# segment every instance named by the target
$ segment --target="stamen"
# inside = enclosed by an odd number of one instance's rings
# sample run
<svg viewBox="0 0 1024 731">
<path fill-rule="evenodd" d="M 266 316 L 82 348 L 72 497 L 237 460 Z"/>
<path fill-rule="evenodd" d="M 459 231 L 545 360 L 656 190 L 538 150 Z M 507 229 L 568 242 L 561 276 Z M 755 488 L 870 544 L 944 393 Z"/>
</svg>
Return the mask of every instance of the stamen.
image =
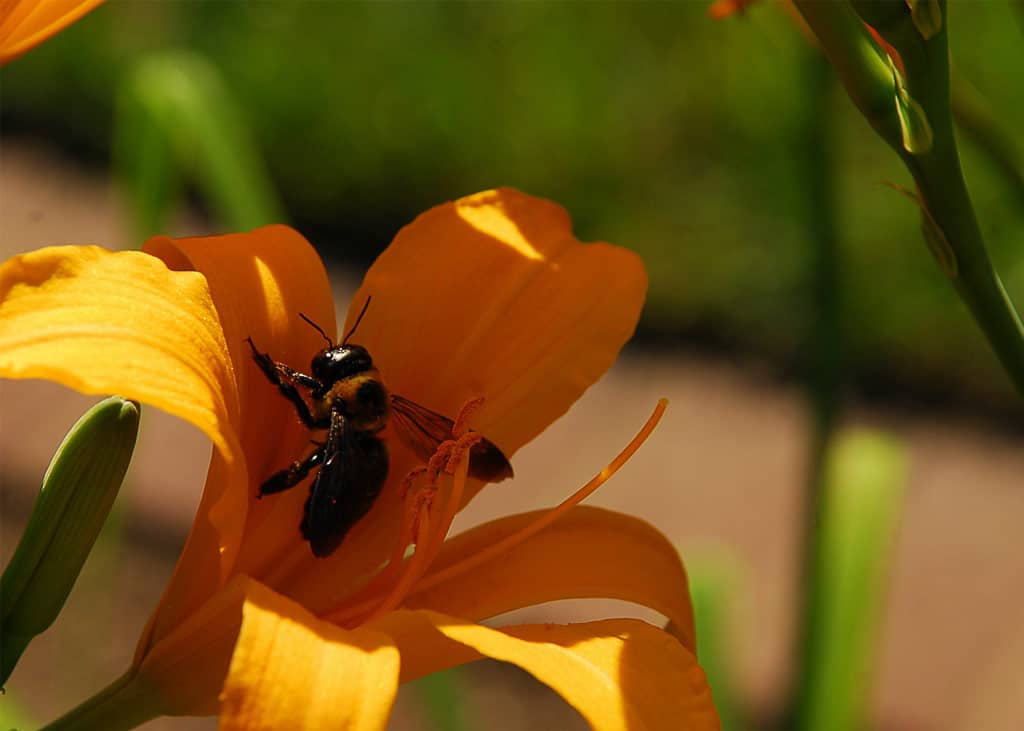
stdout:
<svg viewBox="0 0 1024 731">
<path fill-rule="evenodd" d="M 415 586 L 416 590 L 426 589 L 473 569 L 518 545 L 552 524 L 562 515 L 580 503 L 610 479 L 636 452 L 658 425 L 667 407 L 668 401 L 663 398 L 658 403 L 648 420 L 621 452 L 597 475 L 571 496 L 533 522 L 468 558 L 453 564 L 435 573 L 422 576 Z M 373 598 L 351 603 L 356 597 L 350 597 L 345 606 L 324 617 L 328 620 L 344 625 L 354 619 L 353 624 L 360 624 L 399 606 L 391 600 L 398 594 L 393 590 L 381 605 Z M 450 525 L 449 512 L 453 518 L 460 500 L 469 462 L 457 471 L 451 496 L 445 507 L 444 516 L 439 526 L 444 526 L 444 532 L 434 533 L 442 537 L 432 549 L 439 553 Z M 409 562 L 401 583 L 412 585 L 406 579 L 414 575 L 413 566 L 424 544 L 417 541 L 417 552 Z M 399 601 L 404 601 L 409 592 L 404 592 Z M 427 568 L 437 556 L 431 556 Z M 371 611 L 373 615 L 361 620 Z M 385 571 L 392 570 L 393 562 Z M 421 532 L 422 537 L 426 538 L 426 532 Z"/>
<path fill-rule="evenodd" d="M 453 438 L 458 439 L 469 431 L 469 427 L 468 422 L 470 417 L 476 413 L 482 406 L 486 399 L 483 396 L 468 400 L 461 408 L 453 424 L 452 433 Z"/>
<path fill-rule="evenodd" d="M 418 512 L 416 550 L 407 564 L 401 576 L 389 593 L 373 612 L 366 621 L 377 618 L 398 607 L 406 597 L 413 586 L 426 570 L 427 552 L 423 548 L 431 539 L 430 503 L 426 503 L 424 510 Z"/>
<path fill-rule="evenodd" d="M 460 505 L 468 475 L 469 460 L 459 455 L 459 450 L 455 449 L 446 466 L 446 470 L 453 475 L 453 483 L 452 488 L 445 503 L 441 519 L 426 548 L 427 556 L 426 570 L 440 551 L 442 545 L 446 537 Z M 456 460 L 456 464 L 452 465 L 452 460 Z"/>
<path fill-rule="evenodd" d="M 662 398 L 642 428 L 623 450 L 597 475 L 575 493 L 553 509 L 547 512 L 535 521 L 464 560 L 423 578 L 417 586 L 417 590 L 428 588 L 474 568 L 492 559 L 526 540 L 550 525 L 562 515 L 580 503 L 599 488 L 623 466 L 636 452 L 657 426 L 668 404 L 667 399 Z"/>
<path fill-rule="evenodd" d="M 361 607 L 359 614 L 377 602 L 379 598 L 388 588 L 395 585 L 404 568 L 406 548 L 413 542 L 415 533 L 420 524 L 417 513 L 422 506 L 421 502 L 415 499 L 406 503 L 399 538 L 385 566 L 364 586 L 344 600 L 338 607 L 327 614 L 334 617 L 334 621 L 343 626 L 355 613 L 344 610 L 342 607 L 355 605 Z M 411 483 L 411 473 L 407 478 L 410 484 L 403 486 L 403 499 Z"/>
</svg>

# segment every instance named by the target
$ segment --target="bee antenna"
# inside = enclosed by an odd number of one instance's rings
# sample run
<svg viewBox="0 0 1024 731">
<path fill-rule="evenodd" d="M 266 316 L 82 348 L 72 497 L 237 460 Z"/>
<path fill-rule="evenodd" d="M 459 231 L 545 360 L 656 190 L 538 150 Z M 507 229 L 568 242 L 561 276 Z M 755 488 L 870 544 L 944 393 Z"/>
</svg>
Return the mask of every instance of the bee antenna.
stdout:
<svg viewBox="0 0 1024 731">
<path fill-rule="evenodd" d="M 303 313 L 300 312 L 299 315 L 302 319 L 317 331 L 328 343 L 330 347 L 334 347 L 333 341 L 322 328 Z"/>
<path fill-rule="evenodd" d="M 345 336 L 341 342 L 342 346 L 346 344 L 351 336 L 354 334 L 367 310 L 373 296 L 368 296 L 353 326 Z"/>
</svg>

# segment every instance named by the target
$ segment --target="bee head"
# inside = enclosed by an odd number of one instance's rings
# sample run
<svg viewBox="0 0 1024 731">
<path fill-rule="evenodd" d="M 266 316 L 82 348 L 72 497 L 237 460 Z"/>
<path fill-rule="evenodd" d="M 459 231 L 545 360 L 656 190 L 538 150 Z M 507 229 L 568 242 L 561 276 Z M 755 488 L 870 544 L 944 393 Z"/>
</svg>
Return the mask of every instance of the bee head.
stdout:
<svg viewBox="0 0 1024 731">
<path fill-rule="evenodd" d="M 373 366 L 372 358 L 366 349 L 359 345 L 350 344 L 329 347 L 322 350 L 313 358 L 311 366 L 314 377 L 321 381 L 329 384 L 371 370 Z"/>
</svg>

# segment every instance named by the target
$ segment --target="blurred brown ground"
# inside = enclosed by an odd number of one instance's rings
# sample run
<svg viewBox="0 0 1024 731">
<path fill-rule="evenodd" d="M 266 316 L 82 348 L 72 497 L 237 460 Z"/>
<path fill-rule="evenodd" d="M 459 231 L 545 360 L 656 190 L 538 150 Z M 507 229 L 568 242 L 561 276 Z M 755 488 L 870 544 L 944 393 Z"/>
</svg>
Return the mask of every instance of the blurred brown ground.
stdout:
<svg viewBox="0 0 1024 731">
<path fill-rule="evenodd" d="M 600 469 L 632 435 L 661 395 L 671 399 L 670 409 L 651 441 L 591 502 L 645 517 L 676 542 L 692 570 L 708 560 L 734 565 L 740 582 L 730 638 L 742 689 L 755 711 L 774 709 L 785 682 L 785 654 L 791 635 L 799 495 L 805 451 L 804 413 L 799 392 L 762 377 L 752 367 L 694 358 L 672 359 L 629 353 L 569 414 L 517 456 L 515 482 L 487 490 L 457 521 L 457 530 L 498 515 L 555 504 Z M 876 410 L 853 409 L 850 421 L 899 434 L 912 456 L 911 478 L 882 625 L 872 713 L 873 725 L 886 729 L 979 729 L 983 731 L 1024 728 L 1024 532 L 1024 441 L 973 423 Z M 29 650 L 7 687 L 43 722 L 106 684 L 127 667 L 138 632 L 163 588 L 188 529 L 205 473 L 210 446 L 194 429 L 151 409 L 146 410 L 138 450 L 119 504 L 123 542 L 108 541 L 90 561 L 59 622 Z M 39 148 L 5 139 L 0 160 L 0 253 L 4 257 L 46 244 L 99 243 L 113 247 L 131 246 L 114 190 L 106 179 L 81 171 Z M 95 400 L 46 383 L 0 381 L 0 473 L 3 477 L 0 558 L 9 558 L 51 453 L 73 421 Z M 582 721 L 555 696 L 518 671 L 495 663 L 479 663 L 458 676 L 467 689 L 473 729 L 582 728 Z M 515 614 L 519 621 L 567 621 L 635 611 L 618 602 L 573 602 L 535 607 Z M 404 693 L 392 721 L 395 728 L 419 728 L 415 699 Z M 164 719 L 146 728 L 213 728 L 212 719 Z M 344 304 L 355 280 L 339 275 L 335 295 Z M 180 220 L 177 233 L 202 231 L 196 221 Z"/>
</svg>

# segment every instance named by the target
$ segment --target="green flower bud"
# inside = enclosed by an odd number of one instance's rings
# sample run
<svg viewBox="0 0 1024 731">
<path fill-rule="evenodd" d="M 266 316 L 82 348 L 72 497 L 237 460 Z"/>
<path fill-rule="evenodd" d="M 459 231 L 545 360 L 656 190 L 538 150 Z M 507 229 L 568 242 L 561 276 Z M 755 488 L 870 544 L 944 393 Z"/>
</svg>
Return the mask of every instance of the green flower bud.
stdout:
<svg viewBox="0 0 1024 731">
<path fill-rule="evenodd" d="M 139 420 L 139 405 L 119 397 L 111 397 L 99 403 L 83 415 L 68 433 L 51 461 L 25 531 L 0 583 L 0 685 L 5 683 L 22 653 L 33 637 L 48 628 L 58 616 L 99 533 L 119 490 L 134 450 Z"/>
<path fill-rule="evenodd" d="M 932 147 L 934 139 L 933 131 L 924 108 L 911 95 L 900 72 L 889 56 L 886 56 L 894 79 L 896 94 L 895 99 L 897 115 L 900 123 L 903 145 L 906 151 L 914 155 L 920 155 L 929 151 Z"/>
</svg>

